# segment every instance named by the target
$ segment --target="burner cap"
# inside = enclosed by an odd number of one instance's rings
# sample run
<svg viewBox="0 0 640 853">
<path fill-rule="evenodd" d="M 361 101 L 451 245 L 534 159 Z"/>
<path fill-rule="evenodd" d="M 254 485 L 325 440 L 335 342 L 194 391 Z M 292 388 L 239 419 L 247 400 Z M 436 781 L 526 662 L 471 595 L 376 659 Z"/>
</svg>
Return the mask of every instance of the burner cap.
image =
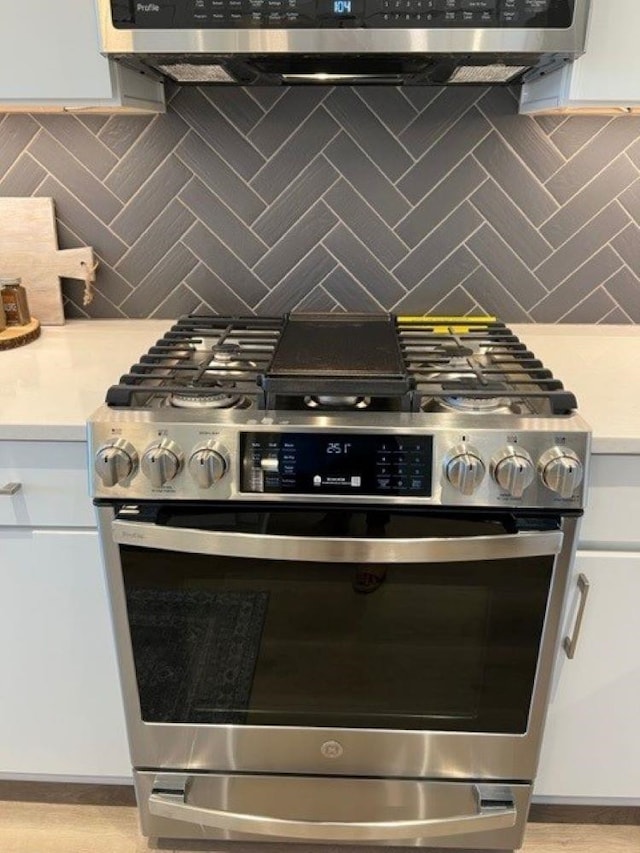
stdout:
<svg viewBox="0 0 640 853">
<path fill-rule="evenodd" d="M 371 398 L 367 397 L 352 395 L 315 395 L 313 396 L 305 396 L 304 400 L 306 407 L 314 409 L 364 409 L 368 408 L 371 402 Z"/>
<path fill-rule="evenodd" d="M 178 392 L 174 392 L 169 399 L 171 405 L 178 408 L 199 409 L 222 409 L 237 408 L 245 403 L 245 398 L 240 395 L 228 393 L 229 392 L 209 393 L 196 389 L 185 389 Z"/>
<path fill-rule="evenodd" d="M 515 414 L 515 409 L 508 399 L 499 397 L 483 398 L 464 396 L 449 396 L 437 400 L 436 405 L 440 410 L 445 411 L 463 412 L 480 415 L 489 414 Z"/>
<path fill-rule="evenodd" d="M 205 375 L 209 374 L 216 377 L 223 376 L 243 376 L 257 369 L 257 365 L 252 361 L 239 359 L 238 357 L 241 352 L 240 346 L 235 344 L 224 344 L 213 347 L 211 351 L 211 357 L 205 367 Z"/>
</svg>

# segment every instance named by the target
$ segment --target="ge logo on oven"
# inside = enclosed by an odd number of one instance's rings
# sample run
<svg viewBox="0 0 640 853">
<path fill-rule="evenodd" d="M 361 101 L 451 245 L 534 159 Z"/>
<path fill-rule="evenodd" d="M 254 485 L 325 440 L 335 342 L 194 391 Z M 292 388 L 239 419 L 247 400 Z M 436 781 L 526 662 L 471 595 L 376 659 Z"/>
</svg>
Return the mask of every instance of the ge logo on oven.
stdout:
<svg viewBox="0 0 640 853">
<path fill-rule="evenodd" d="M 344 749 L 340 743 L 334 740 L 330 740 L 323 743 L 321 747 L 321 753 L 325 758 L 336 759 L 343 755 Z"/>
</svg>

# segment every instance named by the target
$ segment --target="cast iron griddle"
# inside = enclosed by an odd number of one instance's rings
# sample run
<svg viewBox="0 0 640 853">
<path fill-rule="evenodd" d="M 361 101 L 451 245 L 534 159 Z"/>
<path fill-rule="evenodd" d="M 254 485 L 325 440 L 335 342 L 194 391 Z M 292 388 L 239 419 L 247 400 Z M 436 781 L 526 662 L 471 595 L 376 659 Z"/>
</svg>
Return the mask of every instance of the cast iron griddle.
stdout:
<svg viewBox="0 0 640 853">
<path fill-rule="evenodd" d="M 268 377 L 300 377 L 329 379 L 333 377 L 348 377 L 394 379 L 406 376 L 406 372 L 399 345 L 395 323 L 392 317 L 382 315 L 356 317 L 350 315 L 343 318 L 324 315 L 303 318 L 289 317 L 276 348 L 272 362 L 267 373 Z"/>
</svg>

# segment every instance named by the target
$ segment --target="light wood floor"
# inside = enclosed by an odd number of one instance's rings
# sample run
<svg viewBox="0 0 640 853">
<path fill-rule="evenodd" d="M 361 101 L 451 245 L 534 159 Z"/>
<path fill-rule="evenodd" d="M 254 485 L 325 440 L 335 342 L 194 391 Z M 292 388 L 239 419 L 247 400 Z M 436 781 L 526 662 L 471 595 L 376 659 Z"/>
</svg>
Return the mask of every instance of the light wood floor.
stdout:
<svg viewBox="0 0 640 853">
<path fill-rule="evenodd" d="M 135 807 L 121 805 L 79 805 L 71 803 L 46 803 L 11 801 L 0 801 L 0 853 L 149 853 L 149 845 L 139 834 Z M 529 827 L 522 853 L 640 853 L 640 826 L 583 825 L 531 823 Z M 310 853 L 310 847 L 282 845 L 233 845 L 221 843 L 209 848 L 220 853 L 302 853 Z M 323 848 L 329 853 L 337 853 L 337 848 Z M 177 849 L 163 846 L 164 853 Z M 369 852 L 373 848 L 360 848 Z"/>
</svg>

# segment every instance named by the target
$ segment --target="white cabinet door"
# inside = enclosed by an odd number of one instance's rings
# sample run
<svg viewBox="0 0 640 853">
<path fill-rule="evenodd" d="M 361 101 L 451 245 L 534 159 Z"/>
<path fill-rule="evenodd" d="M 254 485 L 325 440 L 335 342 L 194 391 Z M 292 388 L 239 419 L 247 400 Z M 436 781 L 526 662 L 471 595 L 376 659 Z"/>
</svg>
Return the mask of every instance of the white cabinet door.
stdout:
<svg viewBox="0 0 640 853">
<path fill-rule="evenodd" d="M 591 0 L 591 10 L 585 55 L 572 64 L 557 72 L 523 87 L 521 97 L 521 112 L 532 113 L 557 109 L 604 108 L 640 108 L 640 55 L 637 44 L 640 27 L 640 3 L 636 0 Z"/>
<path fill-rule="evenodd" d="M 539 800 L 561 798 L 568 802 L 589 798 L 601 802 L 630 800 L 640 803 L 640 553 L 595 551 L 577 553 L 574 574 L 584 573 L 589 580 L 590 588 L 574 659 L 570 661 L 563 652 L 555 676 L 554 690 L 546 724 L 535 794 Z M 575 596 L 569 607 L 567 633 L 571 633 L 575 621 L 576 603 Z"/>
<path fill-rule="evenodd" d="M 160 111 L 163 107 L 163 84 L 111 64 L 99 51 L 97 16 L 94 0 L 65 0 L 59 3 L 48 0 L 34 0 L 11 2 L 5 1 L 0 12 L 0 112 L 14 108 L 91 107 L 117 108 L 125 107 L 135 111 Z"/>
<path fill-rule="evenodd" d="M 97 533 L 93 531 L 65 531 L 0 528 L 0 645 L 2 661 L 0 687 L 0 775 L 11 777 L 20 774 L 102 778 L 130 776 L 130 765 L 115 654 Z"/>
</svg>

